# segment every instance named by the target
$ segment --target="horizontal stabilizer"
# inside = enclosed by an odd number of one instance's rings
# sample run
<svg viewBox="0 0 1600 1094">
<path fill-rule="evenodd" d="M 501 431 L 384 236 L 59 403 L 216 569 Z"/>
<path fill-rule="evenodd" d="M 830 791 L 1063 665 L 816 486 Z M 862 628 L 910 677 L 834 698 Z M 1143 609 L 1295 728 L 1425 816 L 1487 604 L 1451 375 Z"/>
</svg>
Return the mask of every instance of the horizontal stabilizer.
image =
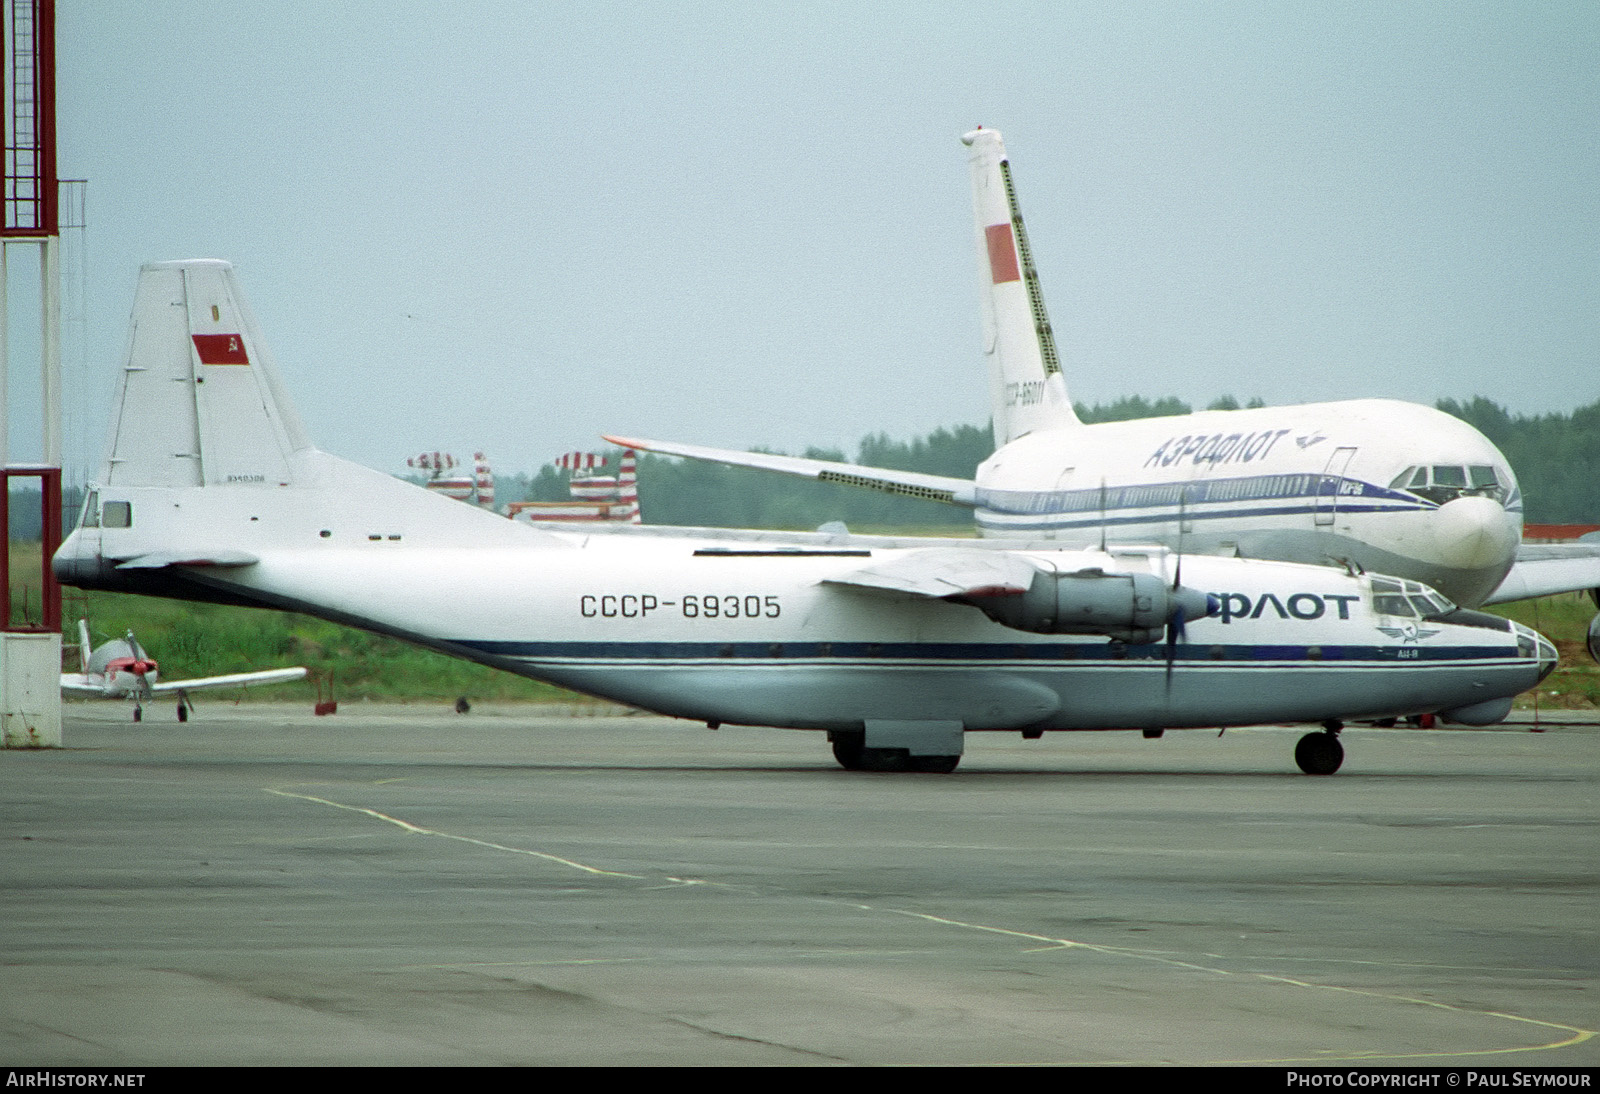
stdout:
<svg viewBox="0 0 1600 1094">
<path fill-rule="evenodd" d="M 288 668 L 241 673 L 179 681 L 163 681 L 150 686 L 149 691 L 153 695 L 250 685 L 265 685 L 295 681 L 304 678 L 308 671 L 305 667 Z"/>
<path fill-rule="evenodd" d="M 1015 554 L 978 549 L 929 549 L 824 580 L 824 584 L 847 586 L 933 598 L 1021 595 L 1029 589 L 1039 571 L 1030 561 Z"/>
<path fill-rule="evenodd" d="M 117 569 L 156 569 L 174 566 L 238 567 L 252 565 L 259 561 L 258 556 L 235 548 L 194 552 L 181 552 L 171 551 L 146 553 L 123 561 L 118 564 Z"/>
<path fill-rule="evenodd" d="M 975 484 L 970 480 L 892 470 L 808 458 L 727 450 L 678 443 L 605 436 L 605 440 L 621 447 L 654 452 L 659 454 L 776 472 L 825 482 L 871 489 L 895 495 L 970 507 L 976 505 Z"/>
<path fill-rule="evenodd" d="M 1571 544 L 1525 545 L 1519 549 L 1516 561 L 1508 575 L 1485 603 L 1496 604 L 1573 591 L 1588 591 L 1600 589 L 1600 544 L 1577 543 Z"/>
</svg>

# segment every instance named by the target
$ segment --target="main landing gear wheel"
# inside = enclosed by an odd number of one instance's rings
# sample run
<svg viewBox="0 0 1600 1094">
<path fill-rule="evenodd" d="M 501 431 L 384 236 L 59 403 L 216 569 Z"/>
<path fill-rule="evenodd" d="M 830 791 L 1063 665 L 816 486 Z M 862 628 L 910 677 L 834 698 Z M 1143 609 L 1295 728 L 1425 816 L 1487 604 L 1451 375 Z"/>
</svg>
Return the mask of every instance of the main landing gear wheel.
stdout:
<svg viewBox="0 0 1600 1094">
<path fill-rule="evenodd" d="M 864 734 L 837 733 L 833 736 L 831 744 L 835 759 L 845 770 L 883 772 L 913 772 L 947 774 L 956 768 L 960 759 L 959 755 L 933 755 L 911 756 L 906 749 L 890 748 L 868 748 L 863 745 Z"/>
<path fill-rule="evenodd" d="M 1338 770 L 1344 757 L 1342 745 L 1334 732 L 1310 732 L 1300 739 L 1295 750 L 1295 759 L 1301 770 L 1308 775 L 1330 775 Z"/>
</svg>

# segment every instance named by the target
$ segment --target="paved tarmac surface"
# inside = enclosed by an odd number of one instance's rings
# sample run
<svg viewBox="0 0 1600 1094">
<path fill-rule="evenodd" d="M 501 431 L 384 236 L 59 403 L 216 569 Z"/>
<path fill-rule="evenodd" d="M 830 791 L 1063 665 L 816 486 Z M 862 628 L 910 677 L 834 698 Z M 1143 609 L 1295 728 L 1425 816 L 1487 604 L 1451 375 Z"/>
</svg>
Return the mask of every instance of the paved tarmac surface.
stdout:
<svg viewBox="0 0 1600 1094">
<path fill-rule="evenodd" d="M 846 773 L 834 766 L 820 734 L 701 726 L 646 717 L 555 717 L 530 706 L 454 714 L 440 708 L 351 706 L 323 719 L 300 707 L 205 705 L 183 726 L 162 706 L 136 727 L 119 704 L 69 704 L 63 750 L 0 753 L 0 1064 L 818 1064 L 1273 1063 L 1554 1066 L 1599 1064 L 1600 726 L 1544 732 L 1346 731 L 1346 767 L 1331 779 L 1300 776 L 1290 757 L 1300 729 L 1176 733 L 1152 742 L 1133 734 L 974 735 L 955 775 Z"/>
</svg>

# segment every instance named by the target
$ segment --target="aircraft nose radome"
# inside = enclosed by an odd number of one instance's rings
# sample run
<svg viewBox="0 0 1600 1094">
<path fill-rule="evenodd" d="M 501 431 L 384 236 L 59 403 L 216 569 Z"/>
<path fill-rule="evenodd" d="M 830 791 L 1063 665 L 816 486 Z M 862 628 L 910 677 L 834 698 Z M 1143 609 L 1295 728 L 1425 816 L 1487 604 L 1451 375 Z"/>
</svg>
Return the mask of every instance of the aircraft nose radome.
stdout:
<svg viewBox="0 0 1600 1094">
<path fill-rule="evenodd" d="M 1514 556 L 1519 538 L 1515 521 L 1498 502 L 1486 497 L 1461 497 L 1448 502 L 1436 512 L 1433 523 L 1434 541 L 1439 562 L 1450 567 L 1462 569 L 1484 569 L 1507 562 Z"/>
</svg>

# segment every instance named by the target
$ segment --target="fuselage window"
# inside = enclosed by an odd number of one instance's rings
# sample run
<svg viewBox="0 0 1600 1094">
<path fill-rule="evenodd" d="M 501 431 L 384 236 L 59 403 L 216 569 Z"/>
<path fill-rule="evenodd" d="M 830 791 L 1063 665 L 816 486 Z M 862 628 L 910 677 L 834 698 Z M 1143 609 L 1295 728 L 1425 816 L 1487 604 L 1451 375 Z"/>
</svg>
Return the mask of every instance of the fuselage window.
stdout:
<svg viewBox="0 0 1600 1094">
<path fill-rule="evenodd" d="M 126 528 L 131 527 L 131 503 L 124 501 L 108 501 L 103 504 L 101 517 L 103 528 Z"/>
</svg>

